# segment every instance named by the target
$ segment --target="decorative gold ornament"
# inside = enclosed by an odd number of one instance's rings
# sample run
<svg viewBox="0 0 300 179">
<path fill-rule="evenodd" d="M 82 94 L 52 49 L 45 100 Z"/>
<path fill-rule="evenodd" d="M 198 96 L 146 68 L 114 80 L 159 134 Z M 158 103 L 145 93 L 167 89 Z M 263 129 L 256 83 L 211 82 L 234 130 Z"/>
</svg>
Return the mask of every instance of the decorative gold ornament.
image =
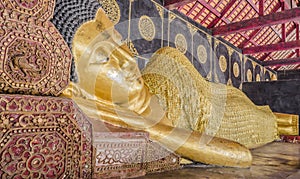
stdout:
<svg viewBox="0 0 300 179">
<path fill-rule="evenodd" d="M 139 54 L 132 41 L 130 40 L 125 40 L 127 41 L 127 45 L 134 56 L 139 56 Z"/>
<path fill-rule="evenodd" d="M 261 81 L 261 79 L 260 74 L 256 74 L 256 80 L 257 82 Z"/>
<path fill-rule="evenodd" d="M 228 66 L 227 61 L 227 60 L 225 56 L 221 55 L 219 58 L 219 65 L 220 69 L 222 72 L 226 72 L 227 68 L 227 64 Z"/>
<path fill-rule="evenodd" d="M 230 78 L 227 83 L 227 85 L 232 86 L 233 86 L 232 80 Z"/>
<path fill-rule="evenodd" d="M 277 79 L 277 75 L 273 73 L 271 75 L 271 79 L 272 81 L 276 81 Z"/>
<path fill-rule="evenodd" d="M 213 46 L 212 45 L 212 37 L 208 35 L 207 34 L 207 38 L 209 45 Z"/>
<path fill-rule="evenodd" d="M 25 1 L 23 5 L 31 6 L 37 2 L 36 6 L 40 6 L 39 3 L 46 3 L 43 5 L 49 5 L 50 7 L 43 6 L 40 10 L 37 10 L 37 14 L 29 14 L 34 12 L 28 11 L 29 15 L 25 13 L 14 12 L 6 9 L 3 14 L 0 13 L 0 33 L 2 34 L 0 37 L 0 47 L 2 48 L 0 53 L 0 91 L 6 93 L 18 93 L 38 95 L 59 95 L 67 86 L 69 82 L 70 71 L 72 56 L 68 46 L 58 31 L 51 22 L 48 21 L 48 16 L 51 17 L 54 5 L 50 6 L 52 1 L 47 1 Z M 43 17 L 38 17 L 41 12 L 45 13 Z M 5 6 L 7 1 L 1 2 Z"/>
<path fill-rule="evenodd" d="M 164 18 L 164 8 L 160 5 L 154 1 L 153 1 L 159 14 L 162 19 Z"/>
<path fill-rule="evenodd" d="M 206 79 L 208 79 L 208 81 L 211 81 L 212 79 L 212 72 L 211 71 L 207 74 Z"/>
<path fill-rule="evenodd" d="M 0 101 L 0 178 L 28 178 L 29 175 L 33 178 L 91 178 L 92 172 L 93 149 L 92 144 L 92 125 L 89 120 L 72 100 L 64 98 L 17 95 L 0 94 Z"/>
<path fill-rule="evenodd" d="M 198 28 L 188 22 L 186 22 L 187 26 L 188 27 L 191 34 L 192 35 L 194 35 L 198 30 Z"/>
<path fill-rule="evenodd" d="M 46 21 L 51 19 L 53 15 L 55 4 L 55 0 L 1 0 L 0 3 L 0 8 L 23 14 L 23 15 L 33 17 L 37 20 Z M 12 15 L 12 12 L 8 12 L 11 13 Z"/>
<path fill-rule="evenodd" d="M 170 11 L 169 12 L 169 23 L 173 21 L 175 19 L 176 19 L 177 16 L 173 13 Z"/>
<path fill-rule="evenodd" d="M 102 8 L 105 12 L 106 14 L 113 24 L 117 24 L 119 21 L 121 16 L 120 13 L 120 8 L 117 2 L 115 1 L 117 0 L 99 0 L 100 3 Z"/>
<path fill-rule="evenodd" d="M 234 51 L 234 49 L 226 45 L 229 55 L 229 56 L 233 56 L 232 55 Z"/>
<path fill-rule="evenodd" d="M 207 52 L 205 46 L 201 45 L 199 45 L 197 49 L 197 56 L 200 63 L 205 64 L 207 61 Z"/>
<path fill-rule="evenodd" d="M 186 53 L 187 49 L 187 43 L 186 39 L 184 35 L 179 33 L 179 35 L 178 33 L 175 37 L 175 45 L 178 50 L 184 54 Z"/>
<path fill-rule="evenodd" d="M 253 81 L 252 78 L 253 80 L 253 75 L 251 69 L 248 69 L 247 72 L 246 76 L 247 74 L 247 80 L 248 82 L 252 82 Z"/>
<path fill-rule="evenodd" d="M 152 41 L 154 39 L 155 35 L 156 32 L 154 23 L 153 22 L 150 17 L 149 17 L 145 15 L 144 15 L 140 17 L 139 22 L 139 30 L 141 35 L 144 39 L 148 41 Z"/>
<path fill-rule="evenodd" d="M 240 74 L 240 67 L 238 63 L 236 62 L 234 62 L 233 67 L 233 73 L 236 78 L 238 78 Z"/>
</svg>

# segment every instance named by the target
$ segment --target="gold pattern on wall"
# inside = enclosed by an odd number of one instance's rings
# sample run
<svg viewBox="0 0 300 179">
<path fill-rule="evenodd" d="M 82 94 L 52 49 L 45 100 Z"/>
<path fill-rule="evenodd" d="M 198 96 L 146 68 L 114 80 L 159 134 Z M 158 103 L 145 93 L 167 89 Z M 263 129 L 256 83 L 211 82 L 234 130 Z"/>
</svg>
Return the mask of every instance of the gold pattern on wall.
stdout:
<svg viewBox="0 0 300 179">
<path fill-rule="evenodd" d="M 172 22 L 176 17 L 175 13 L 174 15 L 170 10 L 169 13 L 169 22 Z"/>
<path fill-rule="evenodd" d="M 155 26 L 153 22 L 150 17 L 149 17 L 145 15 L 144 15 L 140 17 L 139 24 L 139 30 L 141 35 L 144 39 L 148 41 L 152 41 L 154 39 L 155 35 Z"/>
<path fill-rule="evenodd" d="M 271 81 L 276 81 L 277 79 L 277 75 L 275 74 L 271 74 Z"/>
<path fill-rule="evenodd" d="M 186 53 L 187 49 L 187 42 L 185 37 L 183 37 L 185 36 L 181 34 L 177 34 L 175 38 L 175 45 L 178 50 L 184 54 Z"/>
<path fill-rule="evenodd" d="M 261 81 L 261 79 L 260 74 L 256 74 L 256 81 L 259 81 L 257 82 Z"/>
<path fill-rule="evenodd" d="M 163 7 L 154 2 L 154 3 L 159 14 L 162 19 L 163 19 L 164 15 L 164 11 Z"/>
<path fill-rule="evenodd" d="M 252 82 L 252 73 L 251 69 L 248 69 L 247 72 L 247 80 L 248 82 Z"/>
<path fill-rule="evenodd" d="M 188 22 L 187 21 L 187 26 L 189 29 L 191 34 L 193 35 L 197 32 L 198 28 L 194 26 Z"/>
<path fill-rule="evenodd" d="M 227 60 L 226 59 L 222 54 L 219 59 L 219 65 L 220 69 L 222 72 L 226 72 L 227 68 Z"/>
<path fill-rule="evenodd" d="M 230 46 L 229 48 L 226 44 L 226 46 L 228 50 L 229 55 L 230 57 L 233 53 L 234 51 Z"/>
<path fill-rule="evenodd" d="M 240 73 L 240 67 L 238 63 L 236 62 L 234 62 L 233 69 L 233 73 L 236 78 L 239 77 Z"/>
<path fill-rule="evenodd" d="M 132 41 L 130 40 L 125 40 L 127 41 L 127 45 L 134 56 L 138 56 L 139 54 Z"/>
<path fill-rule="evenodd" d="M 203 45 L 199 45 L 197 49 L 197 56 L 200 63 L 205 64 L 207 61 L 207 54 L 206 49 Z"/>
<path fill-rule="evenodd" d="M 116 24 L 119 22 L 120 18 L 121 14 L 120 16 L 120 8 L 117 2 L 115 1 L 117 0 L 99 0 L 100 3 L 102 7 L 106 14 L 113 23 Z"/>
</svg>

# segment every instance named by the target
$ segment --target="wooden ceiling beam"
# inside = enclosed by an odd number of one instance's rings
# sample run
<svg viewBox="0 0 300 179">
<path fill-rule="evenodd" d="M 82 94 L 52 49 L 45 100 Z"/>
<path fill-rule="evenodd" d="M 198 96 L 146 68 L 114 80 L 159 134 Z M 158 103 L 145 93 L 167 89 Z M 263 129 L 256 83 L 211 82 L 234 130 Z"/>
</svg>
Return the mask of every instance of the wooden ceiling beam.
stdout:
<svg viewBox="0 0 300 179">
<path fill-rule="evenodd" d="M 195 1 L 196 0 L 164 0 L 164 7 L 170 10 L 171 10 L 175 9 L 179 7 Z"/>
<path fill-rule="evenodd" d="M 199 3 L 211 12 L 219 18 L 221 17 L 221 13 L 220 13 L 213 7 L 204 0 L 198 0 Z"/>
<path fill-rule="evenodd" d="M 221 16 L 219 18 L 215 18 L 207 27 L 207 28 L 211 28 L 215 26 L 224 16 L 228 11 L 234 4 L 237 0 L 231 0 L 226 6 L 221 13 Z"/>
<path fill-rule="evenodd" d="M 246 1 L 258 14 L 259 10 L 257 6 L 256 6 L 252 0 L 246 0 Z"/>
<path fill-rule="evenodd" d="M 243 53 L 246 54 L 264 53 L 268 52 L 281 51 L 286 50 L 295 49 L 300 47 L 300 40 L 296 40 L 296 41 L 285 42 L 281 42 L 276 44 L 271 44 L 260 46 L 258 46 L 246 48 L 243 49 Z"/>
<path fill-rule="evenodd" d="M 264 15 L 264 0 L 259 0 L 259 15 L 262 16 Z"/>
<path fill-rule="evenodd" d="M 298 57 L 294 58 L 282 59 L 278 60 L 266 61 L 261 64 L 264 66 L 280 66 L 291 65 L 300 64 L 300 57 Z"/>
<path fill-rule="evenodd" d="M 193 6 L 188 12 L 186 15 L 188 16 L 197 8 L 199 3 L 197 1 Z"/>
<path fill-rule="evenodd" d="M 247 20 L 242 21 L 229 24 L 213 28 L 212 27 L 213 35 L 226 35 L 230 34 L 244 31 L 257 29 L 265 27 L 292 21 L 299 19 L 300 19 L 300 8 L 293 8 L 295 9 L 291 9 L 281 12 L 274 13 Z"/>
</svg>

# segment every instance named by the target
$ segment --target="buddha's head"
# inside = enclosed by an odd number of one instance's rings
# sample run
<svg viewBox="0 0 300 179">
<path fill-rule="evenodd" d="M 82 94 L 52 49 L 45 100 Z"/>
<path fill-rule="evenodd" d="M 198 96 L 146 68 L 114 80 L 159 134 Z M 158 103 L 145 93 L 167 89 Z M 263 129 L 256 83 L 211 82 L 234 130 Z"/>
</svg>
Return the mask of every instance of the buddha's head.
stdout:
<svg viewBox="0 0 300 179">
<path fill-rule="evenodd" d="M 73 53 L 77 69 L 79 80 L 78 86 L 86 92 L 91 95 L 90 97 L 111 102 L 120 106 L 126 107 L 133 111 L 138 112 L 143 111 L 149 100 L 145 96 L 149 97 L 147 90 L 145 90 L 143 81 L 135 60 L 127 46 L 123 44 L 121 35 L 115 30 L 112 22 L 107 17 L 102 9 L 99 9 L 94 20 L 85 23 L 79 27 L 74 37 L 73 44 Z"/>
</svg>

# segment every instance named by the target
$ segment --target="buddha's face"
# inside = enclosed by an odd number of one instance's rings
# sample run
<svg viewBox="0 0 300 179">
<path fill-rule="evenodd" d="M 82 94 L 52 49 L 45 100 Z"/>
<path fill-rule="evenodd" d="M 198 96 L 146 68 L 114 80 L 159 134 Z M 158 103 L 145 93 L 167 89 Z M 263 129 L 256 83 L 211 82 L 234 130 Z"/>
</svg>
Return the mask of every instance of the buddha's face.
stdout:
<svg viewBox="0 0 300 179">
<path fill-rule="evenodd" d="M 127 46 L 122 44 L 120 35 L 113 27 L 107 28 L 93 37 L 93 35 L 103 23 L 100 18 L 95 21 L 92 21 L 80 27 L 74 38 L 73 46 L 75 50 L 74 54 L 77 64 L 77 70 L 79 78 L 79 86 L 94 98 L 109 101 L 120 106 L 128 107 L 130 109 L 134 111 L 140 111 L 145 101 L 143 98 L 145 91 L 143 81 L 135 60 L 132 56 Z"/>
</svg>

